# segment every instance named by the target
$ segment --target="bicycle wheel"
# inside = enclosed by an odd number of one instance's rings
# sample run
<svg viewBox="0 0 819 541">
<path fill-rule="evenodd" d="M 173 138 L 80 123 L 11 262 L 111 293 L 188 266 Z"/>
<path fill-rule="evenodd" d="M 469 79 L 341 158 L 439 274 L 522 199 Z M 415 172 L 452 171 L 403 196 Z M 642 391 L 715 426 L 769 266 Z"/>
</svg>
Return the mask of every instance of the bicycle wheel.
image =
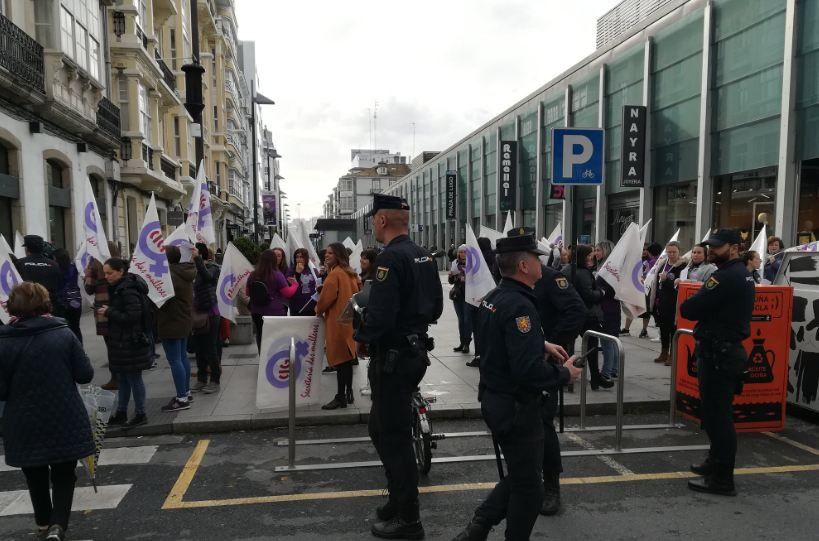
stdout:
<svg viewBox="0 0 819 541">
<path fill-rule="evenodd" d="M 431 470 L 431 435 L 422 431 L 420 415 L 416 413 L 412 429 L 413 435 L 414 450 L 419 473 L 425 475 Z"/>
</svg>

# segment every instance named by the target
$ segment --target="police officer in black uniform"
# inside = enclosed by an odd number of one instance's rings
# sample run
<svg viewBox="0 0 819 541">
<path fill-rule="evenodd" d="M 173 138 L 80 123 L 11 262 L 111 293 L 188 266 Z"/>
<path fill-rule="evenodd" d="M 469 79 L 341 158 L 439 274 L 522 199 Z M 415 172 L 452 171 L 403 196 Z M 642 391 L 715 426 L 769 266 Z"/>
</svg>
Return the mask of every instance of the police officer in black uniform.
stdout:
<svg viewBox="0 0 819 541">
<path fill-rule="evenodd" d="M 477 311 L 475 324 L 478 350 L 481 354 L 479 395 L 483 417 L 502 451 L 507 465 L 508 475 L 502 479 L 476 511 L 471 523 L 455 539 L 459 541 L 485 541 L 491 527 L 506 519 L 506 539 L 528 540 L 543 501 L 543 485 L 542 472 L 544 445 L 544 429 L 542 417 L 542 398 L 544 392 L 576 378 L 581 372 L 561 347 L 546 343 L 542 329 L 533 288 L 542 275 L 542 266 L 537 256 L 542 255 L 533 236 L 524 235 L 499 239 L 496 246 L 498 267 L 502 276 L 501 283 L 485 297 Z M 562 367 L 547 361 L 548 354 L 566 361 Z"/>
<path fill-rule="evenodd" d="M 23 280 L 40 284 L 48 290 L 52 305 L 54 315 L 62 316 L 62 311 L 58 301 L 57 294 L 63 286 L 63 276 L 56 262 L 44 255 L 45 243 L 42 237 L 38 235 L 25 235 L 23 244 L 27 256 L 16 261 L 16 265 Z"/>
<path fill-rule="evenodd" d="M 389 492 L 389 501 L 377 510 L 378 521 L 372 527 L 373 536 L 390 539 L 423 539 L 424 531 L 420 520 L 418 497 L 418 477 L 411 432 L 411 396 L 421 381 L 429 364 L 427 352 L 431 347 L 431 339 L 427 337 L 428 326 L 439 318 L 443 309 L 442 285 L 435 262 L 429 253 L 418 246 L 408 237 L 409 205 L 399 197 L 376 194 L 368 216 L 372 216 L 375 238 L 386 246 L 375 260 L 375 273 L 363 323 L 356 331 L 355 338 L 359 343 L 367 344 L 372 355 L 368 373 L 372 392 L 372 406 L 369 422 L 370 437 L 385 468 Z"/>
<path fill-rule="evenodd" d="M 739 255 L 740 236 L 737 231 L 730 229 L 719 229 L 703 244 L 710 245 L 709 260 L 719 268 L 695 295 L 681 304 L 680 313 L 686 319 L 697 321 L 694 332 L 696 342 L 697 372 L 699 385 L 701 420 L 712 445 L 703 464 L 691 466 L 691 470 L 704 478 L 687 481 L 692 490 L 722 495 L 736 495 L 733 477 L 737 444 L 732 408 L 733 396 L 741 392 L 747 357 L 742 341 L 750 336 L 750 325 L 755 296 L 754 283 Z"/>
<path fill-rule="evenodd" d="M 565 275 L 559 271 L 544 265 L 542 269 L 542 277 L 534 286 L 535 302 L 545 338 L 548 342 L 561 346 L 565 351 L 570 351 L 585 322 L 586 308 L 582 299 Z M 563 471 L 558 437 L 554 425 L 554 419 L 558 410 L 559 387 L 548 388 L 542 404 L 542 417 L 544 429 L 544 452 L 543 463 L 544 497 L 541 514 L 548 516 L 556 514 L 560 508 L 560 494 L 559 475 Z M 550 356 L 549 361 L 553 363 L 559 362 L 558 358 Z"/>
</svg>

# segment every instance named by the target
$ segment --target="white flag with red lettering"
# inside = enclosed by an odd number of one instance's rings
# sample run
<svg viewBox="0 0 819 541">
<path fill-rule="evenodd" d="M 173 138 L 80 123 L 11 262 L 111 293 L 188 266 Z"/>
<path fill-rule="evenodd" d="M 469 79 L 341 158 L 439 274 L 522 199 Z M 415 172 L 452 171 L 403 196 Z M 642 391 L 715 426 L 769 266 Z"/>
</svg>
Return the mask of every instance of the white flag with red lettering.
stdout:
<svg viewBox="0 0 819 541">
<path fill-rule="evenodd" d="M 209 190 L 204 170 L 203 162 L 200 162 L 188 212 L 187 224 L 194 236 L 195 242 L 201 242 L 208 245 L 212 245 L 216 244 L 216 238 L 211 206 Z"/>
<path fill-rule="evenodd" d="M 86 243 L 86 249 L 91 256 L 103 263 L 111 257 L 97 204 L 94 195 L 92 187 L 90 183 L 90 179 L 86 179 L 85 186 L 85 199 L 83 207 L 83 222 L 84 240 Z"/>
<path fill-rule="evenodd" d="M 465 289 L 465 301 L 474 306 L 479 306 L 482 300 L 496 285 L 491 272 L 484 258 L 472 229 L 469 225 L 466 225 L 466 242 Z"/>
<path fill-rule="evenodd" d="M 225 252 L 217 284 L 217 298 L 220 316 L 225 318 L 235 323 L 236 319 L 236 312 L 234 305 L 238 292 L 244 288 L 250 275 L 255 269 L 234 244 L 230 241 Z"/>
<path fill-rule="evenodd" d="M 149 289 L 148 296 L 157 307 L 161 307 L 166 301 L 175 295 L 168 260 L 165 253 L 164 238 L 159 220 L 153 193 L 151 198 L 132 258 L 129 272 L 141 276 L 147 284 Z"/>
</svg>

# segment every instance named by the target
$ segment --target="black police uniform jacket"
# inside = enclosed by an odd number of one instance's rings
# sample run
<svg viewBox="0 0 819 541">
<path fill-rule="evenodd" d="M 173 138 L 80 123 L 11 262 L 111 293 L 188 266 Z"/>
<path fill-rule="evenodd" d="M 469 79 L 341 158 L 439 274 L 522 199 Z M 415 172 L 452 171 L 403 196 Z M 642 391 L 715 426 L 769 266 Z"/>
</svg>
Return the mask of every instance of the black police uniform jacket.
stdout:
<svg viewBox="0 0 819 541">
<path fill-rule="evenodd" d="M 680 307 L 680 314 L 685 318 L 697 322 L 694 331 L 694 335 L 697 341 L 697 352 L 699 357 L 709 364 L 729 375 L 738 376 L 743 372 L 748 357 L 741 342 L 750 336 L 750 325 L 755 297 L 755 287 L 753 281 L 741 259 L 734 259 L 724 264 L 707 280 L 696 294 L 682 303 Z"/>
<path fill-rule="evenodd" d="M 523 405 L 539 403 L 543 390 L 552 389 L 569 380 L 569 373 L 566 368 L 547 362 L 543 332 L 539 315 L 535 305 L 536 298 L 532 289 L 513 279 L 503 278 L 498 286 L 485 297 L 476 314 L 475 327 L 480 357 L 480 396 L 484 417 L 491 431 L 502 436 L 513 428 L 517 413 Z"/>
<path fill-rule="evenodd" d="M 443 310 L 443 289 L 437 267 L 429 252 L 418 246 L 406 235 L 400 235 L 392 240 L 378 255 L 374 263 L 375 275 L 367 306 L 365 320 L 355 334 L 355 341 L 388 347 L 406 346 L 404 337 L 415 334 L 422 335 L 426 333 L 430 324 L 438 320 Z"/>
<path fill-rule="evenodd" d="M 583 328 L 586 317 L 586 307 L 581 297 L 565 275 L 555 269 L 542 265 L 542 278 L 534 285 L 534 294 L 536 298 L 536 305 L 545 338 L 550 342 L 562 344 L 566 341 L 573 341 Z"/>
</svg>

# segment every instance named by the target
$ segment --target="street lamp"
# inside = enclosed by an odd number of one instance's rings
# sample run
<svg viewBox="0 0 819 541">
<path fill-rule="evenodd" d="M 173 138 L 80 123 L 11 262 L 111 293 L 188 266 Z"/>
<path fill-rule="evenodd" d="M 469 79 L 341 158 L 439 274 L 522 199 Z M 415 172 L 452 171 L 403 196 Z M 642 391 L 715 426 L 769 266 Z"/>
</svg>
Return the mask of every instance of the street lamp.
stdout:
<svg viewBox="0 0 819 541">
<path fill-rule="evenodd" d="M 274 105 L 274 101 L 260 94 L 255 92 L 255 80 L 251 80 L 251 112 L 252 134 L 253 178 L 254 214 L 254 239 L 257 244 L 259 241 L 259 223 L 258 214 L 259 200 L 258 171 L 256 141 L 256 105 Z"/>
</svg>

